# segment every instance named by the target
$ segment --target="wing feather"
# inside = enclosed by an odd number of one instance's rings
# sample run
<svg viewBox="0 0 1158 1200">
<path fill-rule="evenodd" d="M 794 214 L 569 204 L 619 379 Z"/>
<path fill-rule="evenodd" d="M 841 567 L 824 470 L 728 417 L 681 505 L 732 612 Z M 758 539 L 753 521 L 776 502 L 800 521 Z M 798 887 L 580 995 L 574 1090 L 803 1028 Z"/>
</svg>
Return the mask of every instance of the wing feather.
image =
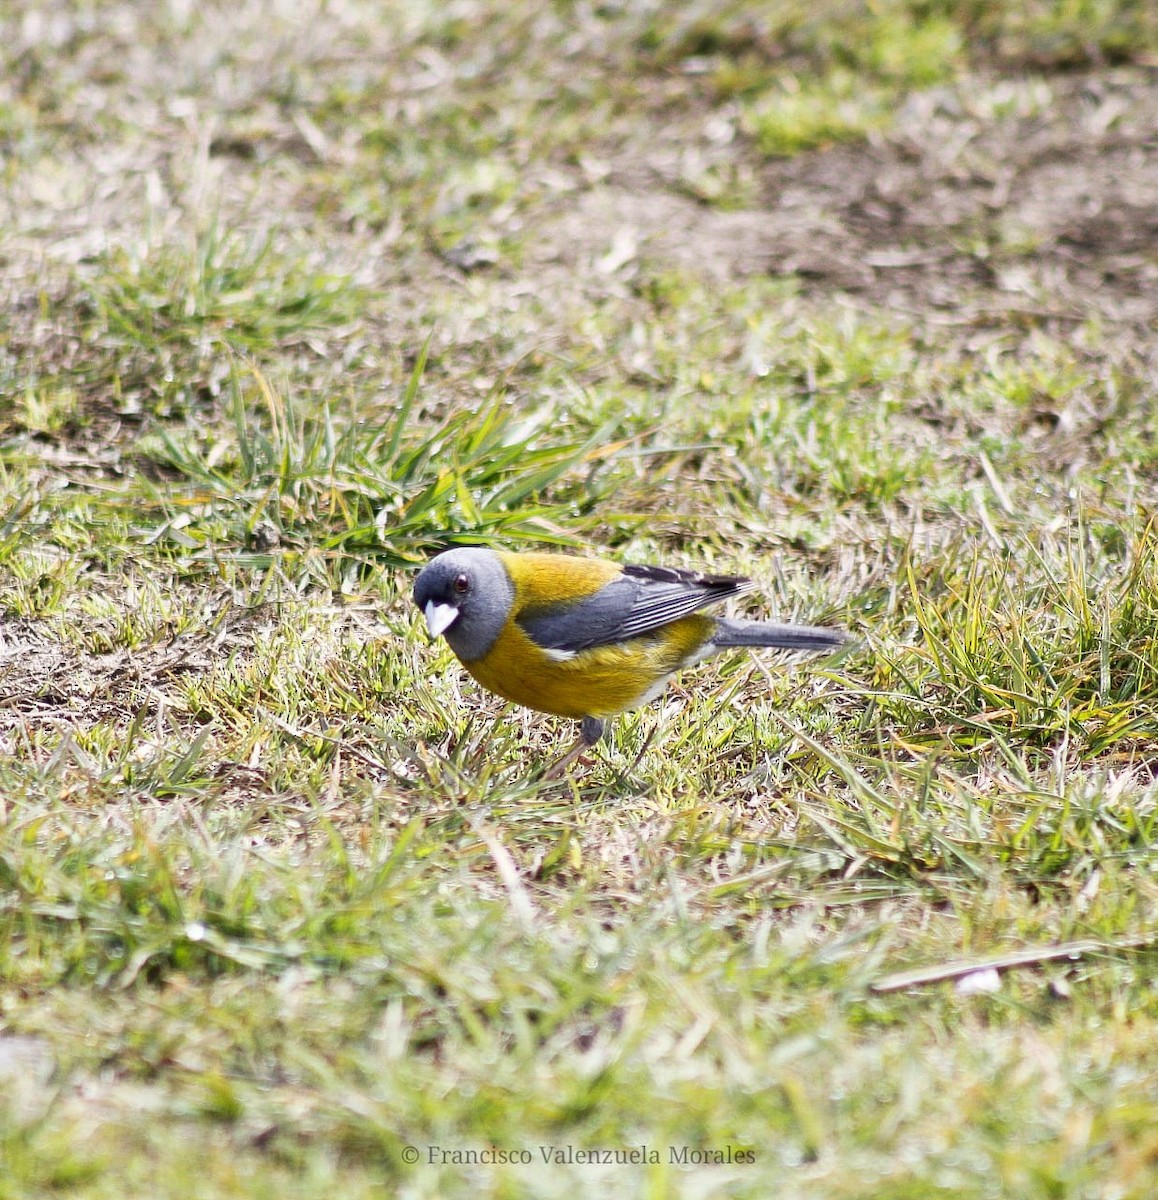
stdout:
<svg viewBox="0 0 1158 1200">
<path fill-rule="evenodd" d="M 743 577 L 706 575 L 674 568 L 630 565 L 624 568 L 623 574 L 584 600 L 526 610 L 517 619 L 530 638 L 544 649 L 571 653 L 648 634 L 702 608 L 747 590 L 751 583 Z"/>
</svg>

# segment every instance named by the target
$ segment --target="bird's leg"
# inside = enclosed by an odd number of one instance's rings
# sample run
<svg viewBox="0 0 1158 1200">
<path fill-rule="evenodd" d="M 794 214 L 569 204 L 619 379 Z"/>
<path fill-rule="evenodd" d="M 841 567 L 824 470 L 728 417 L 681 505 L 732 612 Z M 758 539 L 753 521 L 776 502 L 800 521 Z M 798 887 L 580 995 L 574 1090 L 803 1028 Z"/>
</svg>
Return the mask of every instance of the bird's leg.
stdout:
<svg viewBox="0 0 1158 1200">
<path fill-rule="evenodd" d="M 606 723 L 604 719 L 588 716 L 582 719 L 580 736 L 581 744 L 589 747 L 596 745 L 606 732 Z"/>
<path fill-rule="evenodd" d="M 587 749 L 594 746 L 605 735 L 606 723 L 603 719 L 589 716 L 582 718 L 579 741 L 551 767 L 544 778 L 556 779 Z"/>
</svg>

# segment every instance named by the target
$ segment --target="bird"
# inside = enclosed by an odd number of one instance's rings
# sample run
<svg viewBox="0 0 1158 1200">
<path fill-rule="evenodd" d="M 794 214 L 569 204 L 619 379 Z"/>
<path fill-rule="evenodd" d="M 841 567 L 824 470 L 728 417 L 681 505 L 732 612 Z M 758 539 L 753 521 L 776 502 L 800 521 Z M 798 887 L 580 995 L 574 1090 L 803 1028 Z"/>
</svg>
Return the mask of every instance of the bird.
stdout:
<svg viewBox="0 0 1158 1200">
<path fill-rule="evenodd" d="M 615 563 L 605 559 L 553 552 L 511 552 L 481 547 L 457 547 L 438 554 L 423 567 L 415 581 L 412 595 L 432 637 L 443 636 L 463 666 L 482 687 L 520 706 L 580 721 L 580 737 L 573 754 L 596 744 L 604 734 L 608 719 L 657 698 L 680 669 L 731 648 L 769 647 L 800 651 L 832 651 L 846 642 L 847 634 L 836 628 L 774 623 L 709 615 L 699 610 L 752 589 L 752 581 L 741 576 L 707 574 L 675 567 Z"/>
</svg>

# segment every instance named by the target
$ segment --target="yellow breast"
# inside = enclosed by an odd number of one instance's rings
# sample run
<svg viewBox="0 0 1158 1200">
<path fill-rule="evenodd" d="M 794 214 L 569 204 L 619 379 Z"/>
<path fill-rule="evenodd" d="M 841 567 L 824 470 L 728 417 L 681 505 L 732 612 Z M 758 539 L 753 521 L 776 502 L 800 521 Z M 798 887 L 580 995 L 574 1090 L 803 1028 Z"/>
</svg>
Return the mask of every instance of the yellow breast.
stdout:
<svg viewBox="0 0 1158 1200">
<path fill-rule="evenodd" d="M 482 686 L 511 701 L 533 709 L 575 719 L 612 716 L 640 704 L 660 691 L 672 674 L 693 659 L 714 630 L 713 620 L 695 613 L 652 633 L 613 645 L 590 648 L 566 658 L 555 657 L 534 644 L 517 624 L 510 623 L 484 658 L 464 665 Z"/>
</svg>

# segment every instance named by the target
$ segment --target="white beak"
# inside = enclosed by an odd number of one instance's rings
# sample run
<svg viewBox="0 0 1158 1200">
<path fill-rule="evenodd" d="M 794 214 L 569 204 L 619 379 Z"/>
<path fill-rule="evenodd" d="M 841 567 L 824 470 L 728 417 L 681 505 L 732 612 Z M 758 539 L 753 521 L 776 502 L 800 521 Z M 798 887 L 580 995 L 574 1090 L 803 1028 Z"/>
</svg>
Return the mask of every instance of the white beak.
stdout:
<svg viewBox="0 0 1158 1200">
<path fill-rule="evenodd" d="M 460 615 L 459 609 L 453 605 L 445 604 L 437 604 L 432 600 L 425 605 L 424 614 L 431 637 L 436 637 L 443 633 Z"/>
</svg>

